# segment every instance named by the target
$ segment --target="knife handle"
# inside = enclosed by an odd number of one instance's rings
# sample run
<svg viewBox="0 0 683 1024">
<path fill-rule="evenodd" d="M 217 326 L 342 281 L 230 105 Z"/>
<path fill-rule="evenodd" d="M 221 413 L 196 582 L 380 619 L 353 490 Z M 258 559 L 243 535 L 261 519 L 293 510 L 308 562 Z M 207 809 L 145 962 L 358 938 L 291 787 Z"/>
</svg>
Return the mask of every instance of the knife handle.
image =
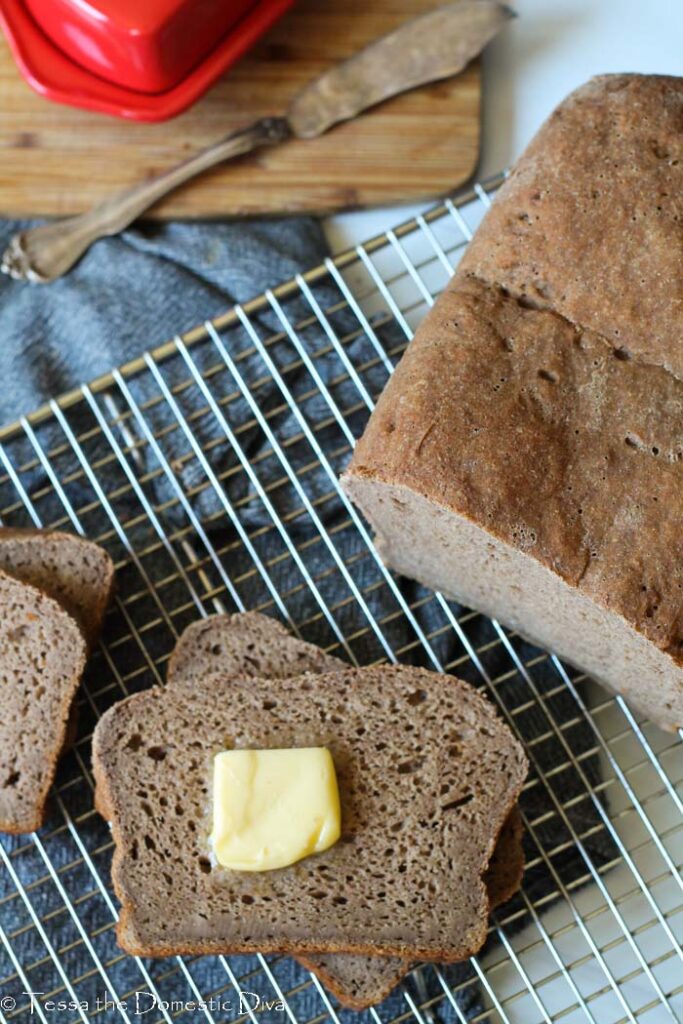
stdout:
<svg viewBox="0 0 683 1024">
<path fill-rule="evenodd" d="M 142 183 L 132 186 L 101 202 L 86 213 L 32 228 L 13 236 L 2 258 L 1 270 L 18 280 L 45 283 L 64 275 L 84 254 L 97 239 L 118 234 L 158 201 L 181 185 L 215 165 L 265 146 L 276 145 L 290 137 L 291 132 L 287 118 L 271 117 L 261 119 L 228 135 L 214 144 L 196 153 L 183 162 Z"/>
</svg>

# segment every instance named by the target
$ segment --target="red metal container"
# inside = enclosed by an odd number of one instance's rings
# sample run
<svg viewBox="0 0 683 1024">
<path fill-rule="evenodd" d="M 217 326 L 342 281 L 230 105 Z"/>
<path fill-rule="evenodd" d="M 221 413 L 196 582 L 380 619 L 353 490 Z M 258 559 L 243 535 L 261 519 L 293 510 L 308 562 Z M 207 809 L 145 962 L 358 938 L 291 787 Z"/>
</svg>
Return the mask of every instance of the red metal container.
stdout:
<svg viewBox="0 0 683 1024">
<path fill-rule="evenodd" d="M 158 0 L 0 0 L 0 21 L 22 75 L 39 94 L 58 102 L 141 121 L 158 121 L 172 117 L 188 107 L 284 13 L 294 0 Z"/>
</svg>

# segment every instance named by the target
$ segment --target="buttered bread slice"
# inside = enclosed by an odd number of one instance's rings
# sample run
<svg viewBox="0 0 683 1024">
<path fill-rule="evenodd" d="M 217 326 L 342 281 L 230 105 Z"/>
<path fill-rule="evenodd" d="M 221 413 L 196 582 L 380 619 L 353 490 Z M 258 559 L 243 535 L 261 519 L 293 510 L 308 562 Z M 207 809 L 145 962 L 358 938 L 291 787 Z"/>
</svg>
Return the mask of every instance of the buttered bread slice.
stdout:
<svg viewBox="0 0 683 1024">
<path fill-rule="evenodd" d="M 486 937 L 489 900 L 484 878 L 498 835 L 521 790 L 528 766 L 520 745 L 489 704 L 474 689 L 458 679 L 414 668 L 393 666 L 345 670 L 278 681 L 214 676 L 203 692 L 180 686 L 153 689 L 125 700 L 108 711 L 96 727 L 93 752 L 97 809 L 111 822 L 116 846 L 112 877 L 122 908 L 119 941 L 135 954 L 278 952 L 296 953 L 345 952 L 442 961 L 458 960 L 477 952 Z M 342 836 L 330 849 L 280 870 L 251 873 L 216 867 L 210 846 L 213 757 L 223 748 L 263 749 L 324 746 L 332 755 L 340 791 Z"/>
<path fill-rule="evenodd" d="M 412 962 L 393 957 L 365 956 L 342 953 L 331 954 L 299 955 L 298 961 L 317 975 L 339 1000 L 341 1004 L 352 1009 L 363 1010 L 380 1002 L 388 996 L 414 966 Z M 520 887 L 524 868 L 524 859 L 522 843 L 523 827 L 519 806 L 515 805 L 502 828 L 484 878 L 491 910 L 507 902 Z"/>
<path fill-rule="evenodd" d="M 346 663 L 293 636 L 276 619 L 254 612 L 212 615 L 187 627 L 179 639 L 168 665 L 167 680 L 169 684 L 201 688 L 208 673 L 222 672 L 226 676 L 241 678 L 246 674 L 273 680 L 285 678 L 297 672 L 339 671 L 347 667 Z M 402 958 L 332 953 L 299 955 L 300 962 L 319 977 L 344 1006 L 359 1010 L 381 1002 L 401 981 L 414 964 Z M 502 828 L 485 876 L 485 882 L 492 908 L 508 901 L 520 886 L 524 868 L 520 811 L 515 805 Z"/>
</svg>

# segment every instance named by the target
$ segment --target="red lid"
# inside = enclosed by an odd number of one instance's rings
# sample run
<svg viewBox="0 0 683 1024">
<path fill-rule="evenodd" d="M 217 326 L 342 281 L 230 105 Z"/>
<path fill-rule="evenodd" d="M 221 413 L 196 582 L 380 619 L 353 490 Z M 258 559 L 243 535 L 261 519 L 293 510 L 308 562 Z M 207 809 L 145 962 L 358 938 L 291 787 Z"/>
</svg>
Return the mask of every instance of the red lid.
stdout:
<svg viewBox="0 0 683 1024">
<path fill-rule="evenodd" d="M 166 91 L 178 84 L 203 57 L 212 50 L 243 15 L 255 4 L 255 0 L 123 0 L 25 0 L 25 4 L 37 24 L 52 41 L 77 63 L 108 80 L 130 89 L 153 93 Z"/>
<path fill-rule="evenodd" d="M 139 121 L 161 121 L 177 115 L 197 100 L 223 72 L 243 54 L 292 4 L 294 0 L 256 0 L 245 15 L 189 73 L 172 88 L 156 93 L 143 92 L 106 80 L 73 61 L 40 30 L 21 0 L 0 0 L 0 20 L 16 62 L 23 76 L 35 91 L 49 99 L 70 105 Z"/>
</svg>

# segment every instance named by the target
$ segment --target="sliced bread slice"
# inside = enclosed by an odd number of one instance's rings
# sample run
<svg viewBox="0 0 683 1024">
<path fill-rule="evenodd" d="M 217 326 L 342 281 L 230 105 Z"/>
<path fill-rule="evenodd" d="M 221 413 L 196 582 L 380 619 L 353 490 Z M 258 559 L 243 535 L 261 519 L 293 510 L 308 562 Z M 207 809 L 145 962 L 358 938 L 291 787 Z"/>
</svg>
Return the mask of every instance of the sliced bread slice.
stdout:
<svg viewBox="0 0 683 1024">
<path fill-rule="evenodd" d="M 276 680 L 212 677 L 201 692 L 183 686 L 155 688 L 118 703 L 103 716 L 95 731 L 93 749 L 97 809 L 112 823 L 115 847 L 112 876 L 123 909 L 119 940 L 129 952 L 144 955 L 268 952 L 302 953 L 343 952 L 443 961 L 458 961 L 478 951 L 486 936 L 489 901 L 483 878 L 504 821 L 516 803 L 528 765 L 521 746 L 490 705 L 471 687 L 456 678 L 402 666 L 382 666 Z M 212 759 L 220 748 L 327 746 L 333 755 L 340 788 L 343 828 L 342 840 L 325 852 L 278 871 L 258 874 L 229 871 L 212 864 L 209 843 Z"/>
<path fill-rule="evenodd" d="M 167 682 L 200 683 L 210 674 L 218 672 L 226 675 L 268 678 L 287 678 L 306 672 L 327 672 L 346 667 L 346 663 L 315 646 L 293 637 L 282 624 L 273 618 L 254 612 L 214 615 L 191 624 L 181 635 L 169 660 L 167 671 Z"/>
<path fill-rule="evenodd" d="M 39 590 L 0 571 L 0 602 L 3 612 L 0 622 L 0 814 L 0 831 L 14 833 L 31 832 L 42 825 L 46 798 L 55 774 L 56 763 L 67 741 L 71 705 L 86 662 L 86 644 L 77 623 L 57 602 Z"/>
<path fill-rule="evenodd" d="M 95 543 L 65 532 L 34 529 L 23 529 L 2 527 L 0 531 L 0 570 L 36 587 L 60 603 L 80 625 L 90 647 L 97 643 L 103 620 L 114 587 L 114 568 L 112 560 L 105 550 Z"/>
<path fill-rule="evenodd" d="M 217 671 L 238 678 L 248 675 L 273 679 L 285 678 L 301 671 L 331 671 L 344 668 L 345 663 L 323 652 L 317 647 L 292 637 L 278 621 L 258 613 L 249 612 L 230 615 L 215 615 L 189 626 L 181 636 L 169 662 L 167 680 L 170 685 L 180 684 L 201 687 L 206 674 Z M 413 965 L 409 960 L 392 957 L 370 957 L 352 954 L 332 953 L 297 957 L 303 966 L 315 973 L 345 1007 L 360 1010 L 381 1002 L 401 981 Z M 521 817 L 516 806 L 506 820 L 495 847 L 485 878 L 491 906 L 495 907 L 507 901 L 520 886 L 524 865 Z"/>
</svg>

